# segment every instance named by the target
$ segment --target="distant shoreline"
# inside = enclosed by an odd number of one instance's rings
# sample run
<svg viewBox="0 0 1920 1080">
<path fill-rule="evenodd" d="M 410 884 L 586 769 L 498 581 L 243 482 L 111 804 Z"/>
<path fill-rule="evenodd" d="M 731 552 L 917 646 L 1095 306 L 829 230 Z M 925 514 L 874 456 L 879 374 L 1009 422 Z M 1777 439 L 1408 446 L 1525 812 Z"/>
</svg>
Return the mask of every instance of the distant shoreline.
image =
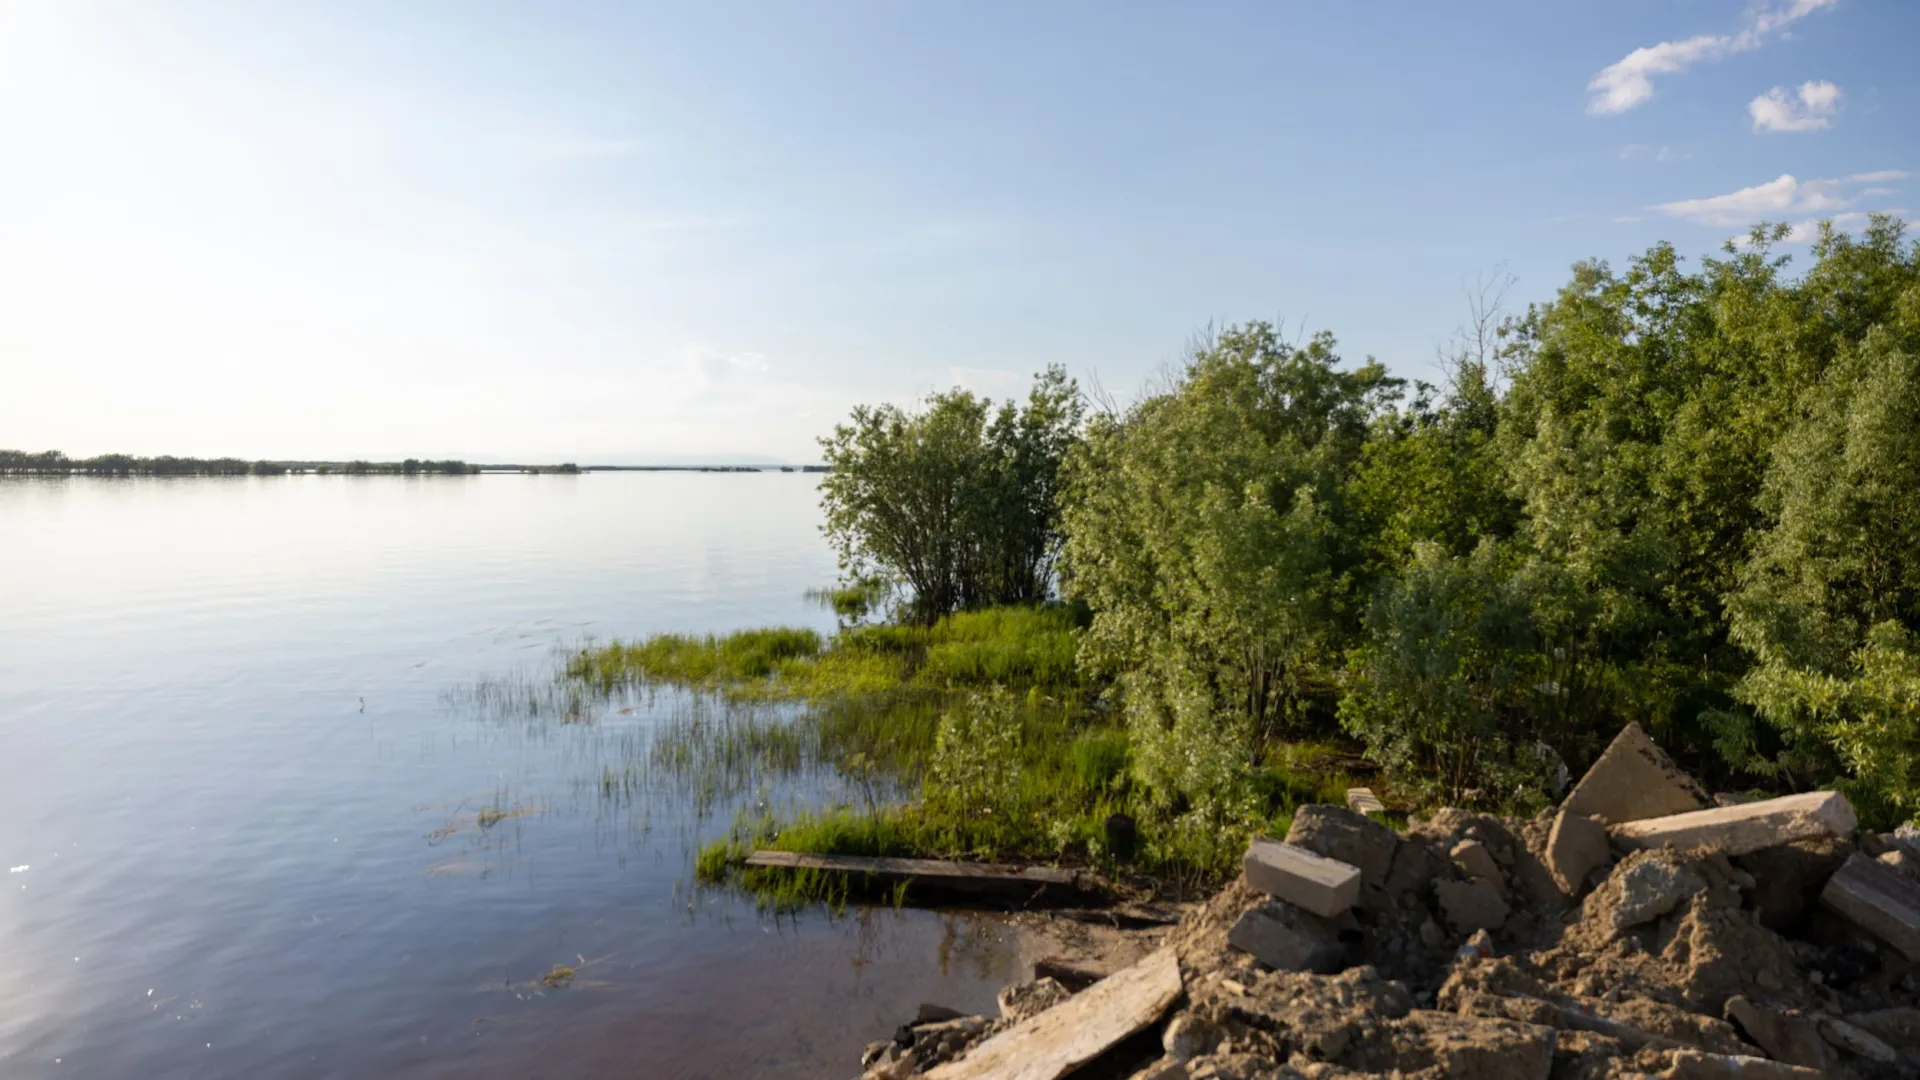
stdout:
<svg viewBox="0 0 1920 1080">
<path fill-rule="evenodd" d="M 88 458 L 70 458 L 58 451 L 31 453 L 0 449 L 0 475 L 92 476 L 96 477 L 329 475 L 372 476 L 472 475 L 486 473 L 559 474 L 634 471 L 640 472 L 821 473 L 829 471 L 826 465 L 742 464 L 585 465 L 569 462 L 556 464 L 472 463 L 455 459 L 438 460 L 406 459 L 399 461 L 248 460 L 236 458 L 144 457 L 114 453 Z"/>
</svg>

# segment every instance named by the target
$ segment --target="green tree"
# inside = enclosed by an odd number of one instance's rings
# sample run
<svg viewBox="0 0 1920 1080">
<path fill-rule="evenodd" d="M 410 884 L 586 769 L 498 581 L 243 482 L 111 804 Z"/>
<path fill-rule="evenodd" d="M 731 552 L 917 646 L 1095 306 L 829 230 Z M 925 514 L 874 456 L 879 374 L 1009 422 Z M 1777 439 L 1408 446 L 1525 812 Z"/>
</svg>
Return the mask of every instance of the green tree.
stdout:
<svg viewBox="0 0 1920 1080">
<path fill-rule="evenodd" d="M 1166 758 L 1191 752 L 1209 759 L 1201 771 L 1215 771 L 1223 744 L 1247 761 L 1253 741 L 1300 720 L 1312 688 L 1326 681 L 1325 662 L 1342 635 L 1335 618 L 1358 555 L 1341 541 L 1343 474 L 1364 446 L 1372 419 L 1400 387 L 1374 362 L 1344 372 L 1330 334 L 1298 347 L 1286 344 L 1269 323 L 1229 328 L 1197 349 L 1172 385 L 1120 414 L 1096 418 L 1085 442 L 1069 459 L 1064 575 L 1071 592 L 1094 612 L 1081 655 L 1090 670 L 1123 678 L 1142 778 L 1161 787 L 1186 783 L 1187 765 Z"/>
<path fill-rule="evenodd" d="M 829 471 L 821 485 L 826 534 L 837 550 L 843 572 L 851 581 L 883 580 L 906 587 L 908 612 L 926 624 L 951 611 L 988 604 L 1036 602 L 1050 595 L 1059 545 L 1057 478 L 1064 457 L 1077 438 L 1083 412 L 1076 384 L 1057 366 L 1038 376 L 1023 409 L 1009 401 L 996 410 L 991 402 L 960 389 L 930 396 L 919 411 L 909 412 L 890 405 L 855 407 L 850 420 L 821 442 Z"/>
</svg>

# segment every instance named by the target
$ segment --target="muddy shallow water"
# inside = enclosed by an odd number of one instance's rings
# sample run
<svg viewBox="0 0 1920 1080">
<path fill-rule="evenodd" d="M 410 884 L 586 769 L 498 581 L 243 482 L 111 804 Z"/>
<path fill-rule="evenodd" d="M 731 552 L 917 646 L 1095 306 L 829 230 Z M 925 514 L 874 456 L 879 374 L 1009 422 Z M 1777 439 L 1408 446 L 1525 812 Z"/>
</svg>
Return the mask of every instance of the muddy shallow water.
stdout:
<svg viewBox="0 0 1920 1080">
<path fill-rule="evenodd" d="M 661 630 L 724 630 L 753 624 L 832 625 L 801 593 L 834 577 L 833 559 L 819 535 L 814 477 L 798 474 L 595 474 L 583 476 L 0 480 L 0 940 L 0 1077 L 619 1076 L 851 1076 L 862 1044 L 885 1035 L 922 1000 L 982 1011 L 1030 958 L 1018 934 L 998 919 L 891 910 L 767 917 L 738 895 L 690 888 L 691 852 L 701 839 L 724 832 L 736 807 L 845 796 L 830 776 L 694 794 L 645 770 L 653 733 L 689 708 L 670 696 L 579 724 L 503 720 L 457 704 L 463 687 L 547 672 L 556 644 Z M 540 980 L 557 963 L 577 971 L 557 990 Z"/>
</svg>

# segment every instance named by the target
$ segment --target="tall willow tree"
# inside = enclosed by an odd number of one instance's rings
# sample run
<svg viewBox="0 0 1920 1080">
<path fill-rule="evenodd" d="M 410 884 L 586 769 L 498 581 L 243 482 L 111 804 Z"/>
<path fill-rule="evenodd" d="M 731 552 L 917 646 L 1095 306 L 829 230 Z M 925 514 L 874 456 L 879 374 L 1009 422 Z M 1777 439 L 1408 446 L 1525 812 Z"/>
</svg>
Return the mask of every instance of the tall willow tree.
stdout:
<svg viewBox="0 0 1920 1080">
<path fill-rule="evenodd" d="M 1056 489 L 1061 463 L 1078 436 L 1083 410 L 1077 386 L 1058 366 L 1038 375 L 1023 408 L 1009 401 L 999 406 L 959 388 L 929 397 L 921 408 L 911 412 L 889 405 L 855 407 L 849 422 L 821 441 L 829 472 L 821 484 L 826 533 L 838 552 L 842 572 L 858 580 L 878 579 L 904 588 L 908 614 L 926 623 L 954 610 L 990 604 L 1038 602 L 1050 595 L 1060 543 Z"/>
<path fill-rule="evenodd" d="M 1371 418 L 1399 386 L 1375 362 L 1343 372 L 1331 335 L 1319 335 L 1302 348 L 1283 342 L 1269 323 L 1232 327 L 1195 352 L 1172 386 L 1121 414 L 1099 417 L 1069 462 L 1064 567 L 1068 588 L 1094 610 L 1081 659 L 1094 671 L 1122 678 L 1142 777 L 1158 792 L 1194 797 L 1221 788 L 1231 767 L 1244 767 L 1251 739 L 1294 723 L 1338 633 L 1336 618 L 1345 573 L 1355 560 L 1342 537 L 1343 474 L 1365 442 Z"/>
</svg>

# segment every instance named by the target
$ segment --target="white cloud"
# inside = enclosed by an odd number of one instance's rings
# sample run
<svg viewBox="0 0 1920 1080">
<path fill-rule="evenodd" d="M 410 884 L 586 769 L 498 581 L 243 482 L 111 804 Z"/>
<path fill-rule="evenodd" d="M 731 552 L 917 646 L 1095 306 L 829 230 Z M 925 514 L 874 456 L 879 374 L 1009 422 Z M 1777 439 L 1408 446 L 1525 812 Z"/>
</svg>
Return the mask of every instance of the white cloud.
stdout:
<svg viewBox="0 0 1920 1080">
<path fill-rule="evenodd" d="M 1896 194 L 1898 189 L 1883 187 L 1872 187 L 1861 190 L 1861 197 L 1872 197 Z"/>
<path fill-rule="evenodd" d="M 1814 80 L 1803 83 L 1795 92 L 1783 87 L 1775 87 L 1750 101 L 1748 108 L 1755 131 L 1798 132 L 1827 129 L 1842 95 L 1840 89 L 1832 82 Z"/>
<path fill-rule="evenodd" d="M 1879 183 L 1911 179 L 1912 173 L 1901 170 L 1881 170 L 1870 172 L 1854 174 L 1845 178 L 1848 182 Z"/>
<path fill-rule="evenodd" d="M 1817 234 L 1819 223 L 1823 218 L 1842 226 L 1864 222 L 1871 211 L 1905 215 L 1904 209 L 1859 206 L 1862 200 L 1893 193 L 1889 188 L 1866 188 L 1849 193 L 1847 189 L 1867 178 L 1905 176 L 1897 170 L 1885 170 L 1837 179 L 1811 179 L 1802 181 L 1790 174 L 1726 194 L 1657 204 L 1649 209 L 1702 225 L 1743 228 L 1764 220 L 1778 220 L 1789 216 L 1812 215 L 1794 223 L 1789 240 L 1803 240 Z"/>
<path fill-rule="evenodd" d="M 1821 8 L 1832 6 L 1839 0 L 1793 0 L 1790 4 L 1758 8 L 1749 12 L 1747 27 L 1732 35 L 1701 34 L 1682 40 L 1641 47 L 1597 73 L 1587 86 L 1592 95 L 1587 110 L 1592 115 L 1616 115 L 1642 105 L 1654 95 L 1653 76 L 1681 73 L 1693 65 L 1760 48 L 1768 37 Z"/>
</svg>

